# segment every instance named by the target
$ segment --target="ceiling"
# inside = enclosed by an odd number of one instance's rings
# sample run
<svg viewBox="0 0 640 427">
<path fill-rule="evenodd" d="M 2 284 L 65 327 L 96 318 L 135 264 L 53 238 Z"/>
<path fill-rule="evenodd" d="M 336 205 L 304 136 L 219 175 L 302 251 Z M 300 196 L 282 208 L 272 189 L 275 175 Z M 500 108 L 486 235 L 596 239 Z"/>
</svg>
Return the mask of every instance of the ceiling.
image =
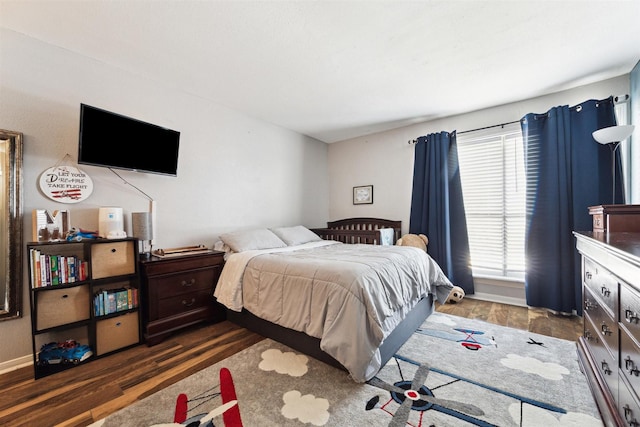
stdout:
<svg viewBox="0 0 640 427">
<path fill-rule="evenodd" d="M 499 105 L 563 90 L 628 73 L 640 59 L 640 0 L 604 0 L 474 1 L 470 0 L 380 1 L 168 1 L 62 1 L 0 0 L 0 25 L 7 28 L 258 118 L 329 143 L 434 119 Z"/>
</svg>

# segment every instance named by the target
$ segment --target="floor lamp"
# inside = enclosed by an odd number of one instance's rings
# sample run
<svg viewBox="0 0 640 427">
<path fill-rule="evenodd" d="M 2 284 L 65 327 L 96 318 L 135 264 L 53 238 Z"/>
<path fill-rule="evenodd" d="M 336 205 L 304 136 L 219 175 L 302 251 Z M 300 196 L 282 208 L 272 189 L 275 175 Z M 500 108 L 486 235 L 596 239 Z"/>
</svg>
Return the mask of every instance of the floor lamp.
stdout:
<svg viewBox="0 0 640 427">
<path fill-rule="evenodd" d="M 593 137 L 599 144 L 610 146 L 611 156 L 612 182 L 613 196 L 613 200 L 612 204 L 615 204 L 615 183 L 616 179 L 615 166 L 615 152 L 621 142 L 628 138 L 633 133 L 634 127 L 633 125 L 618 125 L 600 129 L 593 132 Z"/>
</svg>

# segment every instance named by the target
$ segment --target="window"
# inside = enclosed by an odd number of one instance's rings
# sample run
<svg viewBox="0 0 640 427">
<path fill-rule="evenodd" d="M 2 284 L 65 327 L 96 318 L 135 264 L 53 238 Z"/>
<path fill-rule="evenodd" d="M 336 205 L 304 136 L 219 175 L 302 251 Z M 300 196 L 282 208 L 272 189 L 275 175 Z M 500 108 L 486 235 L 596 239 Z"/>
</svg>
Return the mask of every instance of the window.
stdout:
<svg viewBox="0 0 640 427">
<path fill-rule="evenodd" d="M 458 134 L 457 140 L 461 179 L 469 237 L 472 269 L 474 277 L 504 278 L 510 280 L 524 280 L 525 263 L 524 246 L 525 224 L 525 199 L 526 185 L 524 167 L 523 142 L 519 122 L 507 125 Z"/>
</svg>

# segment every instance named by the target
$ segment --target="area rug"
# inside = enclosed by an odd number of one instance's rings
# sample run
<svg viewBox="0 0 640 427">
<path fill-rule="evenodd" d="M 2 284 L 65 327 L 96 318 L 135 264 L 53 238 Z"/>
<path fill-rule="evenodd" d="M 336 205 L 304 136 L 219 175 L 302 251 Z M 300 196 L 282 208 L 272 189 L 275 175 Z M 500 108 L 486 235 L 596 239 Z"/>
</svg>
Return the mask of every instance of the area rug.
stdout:
<svg viewBox="0 0 640 427">
<path fill-rule="evenodd" d="M 372 380 L 364 384 L 354 383 L 345 372 L 303 355 L 269 339 L 264 340 L 96 423 L 93 427 L 174 425 L 245 426 L 441 426 L 602 426 L 597 408 L 578 363 L 575 343 L 514 329 L 435 312 Z"/>
</svg>

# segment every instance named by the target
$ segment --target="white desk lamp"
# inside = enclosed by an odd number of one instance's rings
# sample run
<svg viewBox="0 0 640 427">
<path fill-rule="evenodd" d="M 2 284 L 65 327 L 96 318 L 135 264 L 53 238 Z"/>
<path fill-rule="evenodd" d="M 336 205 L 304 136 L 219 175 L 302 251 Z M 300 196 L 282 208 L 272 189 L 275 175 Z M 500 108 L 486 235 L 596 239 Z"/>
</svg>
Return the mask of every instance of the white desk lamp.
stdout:
<svg viewBox="0 0 640 427">
<path fill-rule="evenodd" d="M 611 153 L 611 157 L 613 198 L 613 204 L 615 204 L 615 152 L 621 142 L 628 138 L 633 133 L 634 125 L 620 125 L 616 126 L 613 126 L 600 129 L 593 132 L 593 138 L 599 143 L 603 145 L 609 145 Z"/>
</svg>

